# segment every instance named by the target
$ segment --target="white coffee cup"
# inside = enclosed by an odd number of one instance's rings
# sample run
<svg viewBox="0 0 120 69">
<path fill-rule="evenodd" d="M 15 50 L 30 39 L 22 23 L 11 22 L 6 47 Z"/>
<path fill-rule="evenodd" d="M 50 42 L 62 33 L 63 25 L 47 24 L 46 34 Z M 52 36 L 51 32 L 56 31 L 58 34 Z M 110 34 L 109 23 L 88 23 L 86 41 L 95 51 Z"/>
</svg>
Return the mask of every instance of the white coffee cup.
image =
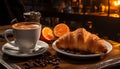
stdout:
<svg viewBox="0 0 120 69">
<path fill-rule="evenodd" d="M 20 23 L 16 23 L 12 25 L 12 29 L 9 29 L 5 30 L 4 35 L 5 38 L 8 43 L 14 46 L 17 46 L 19 48 L 19 52 L 24 53 L 32 53 L 36 45 L 36 44 L 40 37 L 41 31 L 41 27 L 43 26 L 39 23 L 35 22 L 18 22 Z M 10 43 L 12 42 L 8 40 L 7 36 L 9 32 L 12 32 L 15 39 L 14 41 L 16 42 L 12 43 Z"/>
</svg>

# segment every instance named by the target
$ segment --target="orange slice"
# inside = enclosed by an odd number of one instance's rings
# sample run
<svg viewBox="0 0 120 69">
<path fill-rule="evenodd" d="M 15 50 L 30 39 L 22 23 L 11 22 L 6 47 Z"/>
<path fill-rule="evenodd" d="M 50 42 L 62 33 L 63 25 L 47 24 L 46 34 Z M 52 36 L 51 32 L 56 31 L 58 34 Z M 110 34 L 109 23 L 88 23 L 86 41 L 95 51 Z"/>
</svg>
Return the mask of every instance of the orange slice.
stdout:
<svg viewBox="0 0 120 69">
<path fill-rule="evenodd" d="M 42 30 L 40 39 L 44 41 L 50 41 L 54 39 L 54 35 L 52 29 L 49 27 L 44 27 Z"/>
<path fill-rule="evenodd" d="M 59 23 L 61 24 L 57 24 L 54 28 L 53 31 L 55 36 L 60 37 L 69 32 L 70 32 L 70 28 L 65 24 L 63 23 Z"/>
</svg>

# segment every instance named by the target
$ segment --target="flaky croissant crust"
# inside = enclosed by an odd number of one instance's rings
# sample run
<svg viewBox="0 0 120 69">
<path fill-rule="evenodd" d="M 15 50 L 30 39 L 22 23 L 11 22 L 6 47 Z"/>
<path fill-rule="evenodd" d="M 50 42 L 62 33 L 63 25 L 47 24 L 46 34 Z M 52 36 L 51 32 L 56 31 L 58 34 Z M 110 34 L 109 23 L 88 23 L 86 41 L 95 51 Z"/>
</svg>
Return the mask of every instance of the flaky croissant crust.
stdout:
<svg viewBox="0 0 120 69">
<path fill-rule="evenodd" d="M 103 39 L 100 38 L 96 35 L 89 32 L 84 28 L 77 28 L 79 29 L 74 30 L 76 31 L 70 32 L 62 36 L 56 40 L 56 46 L 59 48 L 68 49 L 72 50 L 75 49 L 80 51 L 84 51 L 92 53 L 100 54 L 101 53 L 106 53 L 107 51 L 108 50 L 106 45 Z"/>
</svg>

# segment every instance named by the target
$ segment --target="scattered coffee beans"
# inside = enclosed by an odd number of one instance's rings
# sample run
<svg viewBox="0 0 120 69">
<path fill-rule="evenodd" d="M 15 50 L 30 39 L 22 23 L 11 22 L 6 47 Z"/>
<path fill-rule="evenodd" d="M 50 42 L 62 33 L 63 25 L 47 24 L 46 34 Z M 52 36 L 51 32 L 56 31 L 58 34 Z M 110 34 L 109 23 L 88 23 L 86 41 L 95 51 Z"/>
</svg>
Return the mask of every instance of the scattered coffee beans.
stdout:
<svg viewBox="0 0 120 69">
<path fill-rule="evenodd" d="M 93 53 L 92 53 L 84 51 L 73 50 L 67 49 L 61 49 L 62 51 L 73 54 L 82 55 L 95 54 Z"/>
<path fill-rule="evenodd" d="M 60 59 L 57 55 L 53 55 L 48 52 L 43 54 L 39 57 L 28 61 L 23 64 L 22 63 L 22 68 L 25 69 L 29 69 L 35 67 L 44 67 L 48 65 L 49 64 L 53 65 L 54 67 L 54 69 L 57 69 L 61 67 L 59 67 Z"/>
</svg>

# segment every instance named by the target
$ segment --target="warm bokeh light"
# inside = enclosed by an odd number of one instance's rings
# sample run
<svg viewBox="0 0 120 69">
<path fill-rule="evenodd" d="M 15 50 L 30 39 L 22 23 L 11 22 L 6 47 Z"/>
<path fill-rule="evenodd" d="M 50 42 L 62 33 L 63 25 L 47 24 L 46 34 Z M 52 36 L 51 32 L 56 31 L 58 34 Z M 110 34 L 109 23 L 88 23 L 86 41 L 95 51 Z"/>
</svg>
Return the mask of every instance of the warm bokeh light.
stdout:
<svg viewBox="0 0 120 69">
<path fill-rule="evenodd" d="M 110 14 L 111 17 L 114 17 L 119 18 L 120 16 L 117 14 Z"/>
<path fill-rule="evenodd" d="M 120 0 L 116 1 L 114 1 L 114 5 L 116 6 L 120 5 Z"/>
<path fill-rule="evenodd" d="M 72 0 L 72 2 L 77 2 L 77 0 Z"/>
</svg>

